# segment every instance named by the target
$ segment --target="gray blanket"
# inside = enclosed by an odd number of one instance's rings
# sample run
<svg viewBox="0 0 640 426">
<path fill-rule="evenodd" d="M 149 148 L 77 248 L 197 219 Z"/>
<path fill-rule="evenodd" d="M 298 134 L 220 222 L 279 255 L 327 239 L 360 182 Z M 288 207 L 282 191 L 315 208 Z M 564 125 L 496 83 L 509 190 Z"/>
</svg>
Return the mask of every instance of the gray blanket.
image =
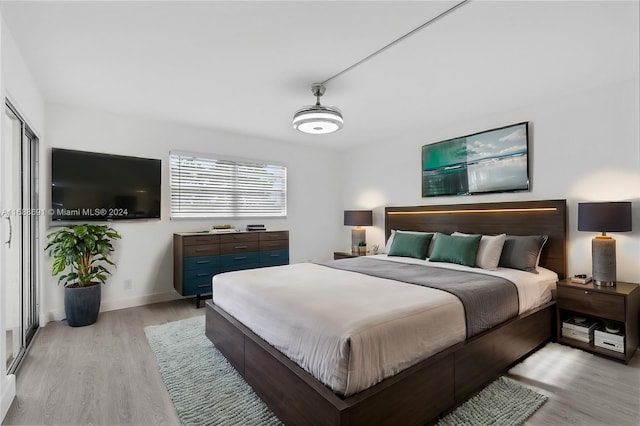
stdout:
<svg viewBox="0 0 640 426">
<path fill-rule="evenodd" d="M 442 290 L 457 296 L 461 301 L 465 309 L 466 333 L 468 338 L 516 316 L 519 310 L 518 295 L 516 285 L 506 279 L 477 273 L 453 270 L 420 265 L 416 265 L 363 257 L 348 259 L 343 259 L 323 264 L 331 268 L 340 269 Z"/>
</svg>

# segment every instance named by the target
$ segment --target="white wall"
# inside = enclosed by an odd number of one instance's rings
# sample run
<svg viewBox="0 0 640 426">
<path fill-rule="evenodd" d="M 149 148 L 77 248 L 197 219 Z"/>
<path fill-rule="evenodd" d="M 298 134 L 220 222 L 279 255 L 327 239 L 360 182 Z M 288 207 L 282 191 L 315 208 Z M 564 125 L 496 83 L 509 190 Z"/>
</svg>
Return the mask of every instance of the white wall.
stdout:
<svg viewBox="0 0 640 426">
<path fill-rule="evenodd" d="M 102 310 L 109 310 L 179 297 L 173 289 L 172 268 L 172 236 L 174 232 L 208 230 L 213 224 L 230 223 L 242 228 L 254 219 L 240 221 L 220 220 L 169 220 L 169 170 L 168 161 L 170 149 L 279 162 L 288 167 L 288 215 L 286 219 L 256 220 L 266 224 L 268 229 L 288 229 L 290 233 L 290 262 L 295 263 L 309 260 L 321 261 L 330 259 L 339 237 L 334 230 L 341 219 L 338 179 L 330 172 L 337 165 L 337 152 L 306 147 L 163 122 L 57 105 L 48 105 L 46 109 L 47 142 L 41 153 L 47 170 L 43 177 L 50 185 L 50 147 L 64 148 L 162 159 L 162 219 L 142 222 L 115 222 L 111 224 L 124 237 L 114 245 L 117 268 L 102 290 Z M 43 311 L 46 315 L 45 320 L 63 318 L 63 292 L 50 275 L 51 258 L 43 255 L 45 270 L 43 277 Z M 50 192 L 47 188 L 42 195 L 44 205 L 50 205 Z M 124 280 L 132 280 L 132 289 L 125 290 Z"/>
<path fill-rule="evenodd" d="M 394 140 L 347 151 L 342 157 L 344 173 L 343 204 L 345 208 L 374 208 L 374 227 L 368 230 L 368 244 L 384 244 L 384 205 L 414 205 L 549 199 L 567 199 L 569 240 L 568 253 L 568 273 L 591 272 L 590 240 L 596 235 L 577 231 L 577 203 L 584 201 L 633 201 L 633 232 L 611 234 L 617 241 L 618 280 L 640 283 L 640 179 L 639 84 L 637 80 L 616 83 L 582 92 L 559 97 L 518 109 L 506 109 L 502 113 L 426 130 L 423 134 L 405 135 L 400 132 Z M 422 145 L 522 121 L 530 121 L 530 159 L 532 167 L 530 192 L 458 197 L 421 198 L 421 149 Z M 344 231 L 342 239 L 349 238 Z"/>
<path fill-rule="evenodd" d="M 0 92 L 0 116 L 4 118 L 4 99 L 9 98 L 14 106 L 30 126 L 37 136 L 41 137 L 44 130 L 44 104 L 43 99 L 10 33 L 3 19 L 0 19 Z M 5 311 L 7 302 L 4 273 L 0 273 L 0 420 L 4 417 L 15 395 L 15 376 L 6 376 L 5 325 Z M 8 237 L 6 224 L 4 218 L 0 226 L 0 271 L 5 271 L 5 243 Z M 4 179 L 9 171 L 2 167 L 2 161 L 8 153 L 6 145 L 7 141 L 3 138 L 0 142 L 0 179 Z M 0 209 L 9 209 L 19 207 L 9 205 L 3 186 L 0 184 Z M 4 120 L 0 118 L 0 135 L 4 134 L 2 127 Z"/>
</svg>

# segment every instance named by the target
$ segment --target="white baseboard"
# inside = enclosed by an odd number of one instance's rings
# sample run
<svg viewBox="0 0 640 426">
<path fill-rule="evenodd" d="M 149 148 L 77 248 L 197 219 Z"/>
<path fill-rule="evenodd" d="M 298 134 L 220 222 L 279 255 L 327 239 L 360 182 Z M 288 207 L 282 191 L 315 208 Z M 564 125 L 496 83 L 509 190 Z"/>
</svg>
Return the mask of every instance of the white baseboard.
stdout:
<svg viewBox="0 0 640 426">
<path fill-rule="evenodd" d="M 56 310 L 41 314 L 39 320 L 39 326 L 42 327 L 46 326 L 47 323 L 51 321 L 59 321 L 65 318 L 66 316 L 63 309 L 59 310 Z"/>
<path fill-rule="evenodd" d="M 132 298 L 123 299 L 108 301 L 103 301 L 101 304 L 100 312 L 103 312 L 121 309 L 145 305 L 179 299 L 184 298 L 174 291 L 170 292 L 158 293 L 134 297 Z"/>
<path fill-rule="evenodd" d="M 184 298 L 174 291 L 170 292 L 158 293 L 133 297 L 130 298 L 106 301 L 102 301 L 100 308 L 100 312 L 104 312 L 157 303 L 167 301 Z M 40 316 L 40 326 L 45 326 L 50 321 L 58 321 L 63 320 L 66 316 L 63 307 L 63 309 L 52 310 Z"/>
<path fill-rule="evenodd" d="M 16 393 L 16 388 L 15 375 L 9 375 L 0 378 L 3 382 L 0 385 L 1 394 L 0 407 L 0 422 L 3 421 L 15 397 Z"/>
</svg>

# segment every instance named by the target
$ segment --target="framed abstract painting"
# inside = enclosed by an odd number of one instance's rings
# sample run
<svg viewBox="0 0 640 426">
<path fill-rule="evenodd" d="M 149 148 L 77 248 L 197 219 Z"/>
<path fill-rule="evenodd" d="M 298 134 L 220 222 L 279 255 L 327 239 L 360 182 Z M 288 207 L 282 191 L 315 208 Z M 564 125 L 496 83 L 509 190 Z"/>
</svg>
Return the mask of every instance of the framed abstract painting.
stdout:
<svg viewBox="0 0 640 426">
<path fill-rule="evenodd" d="M 466 195 L 529 190 L 528 133 L 528 121 L 425 145 L 422 148 L 422 197 L 451 195 Z"/>
</svg>

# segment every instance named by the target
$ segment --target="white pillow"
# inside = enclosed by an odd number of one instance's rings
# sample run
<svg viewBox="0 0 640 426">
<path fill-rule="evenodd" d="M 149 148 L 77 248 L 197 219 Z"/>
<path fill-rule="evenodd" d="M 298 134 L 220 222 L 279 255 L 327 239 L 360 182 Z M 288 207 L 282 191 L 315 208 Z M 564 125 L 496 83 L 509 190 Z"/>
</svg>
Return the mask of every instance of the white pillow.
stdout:
<svg viewBox="0 0 640 426">
<path fill-rule="evenodd" d="M 386 243 L 385 248 L 385 253 L 389 253 L 394 237 L 396 232 L 411 234 L 433 234 L 433 238 L 432 238 L 427 251 L 427 259 L 431 255 L 434 246 L 434 242 L 436 238 L 436 232 L 429 232 L 407 231 L 401 231 L 391 230 L 390 236 Z"/>
<path fill-rule="evenodd" d="M 476 266 L 488 270 L 496 270 L 500 259 L 506 236 L 506 233 L 494 236 L 482 235 L 481 241 L 480 241 L 476 258 Z M 458 236 L 471 236 L 471 234 L 467 234 L 455 232 L 451 235 Z"/>
</svg>

